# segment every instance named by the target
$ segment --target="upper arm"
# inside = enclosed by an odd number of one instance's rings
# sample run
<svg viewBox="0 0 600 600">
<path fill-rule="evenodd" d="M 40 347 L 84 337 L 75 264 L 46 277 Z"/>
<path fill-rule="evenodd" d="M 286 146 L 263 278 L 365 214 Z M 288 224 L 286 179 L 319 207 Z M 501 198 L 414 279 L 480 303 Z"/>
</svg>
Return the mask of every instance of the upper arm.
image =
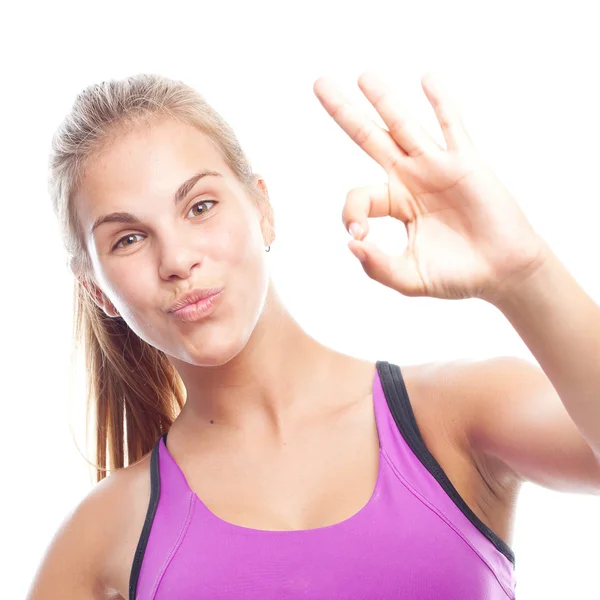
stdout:
<svg viewBox="0 0 600 600">
<path fill-rule="evenodd" d="M 64 520 L 51 541 L 47 549 L 28 592 L 27 600 L 55 600 L 59 598 L 68 598 L 74 600 L 98 600 L 107 598 L 100 580 L 100 558 L 106 549 L 107 536 L 104 530 L 104 516 L 102 512 L 103 479 L 92 491 Z"/>
<path fill-rule="evenodd" d="M 457 409 L 472 451 L 482 456 L 495 457 L 505 470 L 501 475 L 512 474 L 518 479 L 535 483 L 554 490 L 568 492 L 600 494 L 600 462 L 571 418 L 550 381 L 539 366 L 517 357 L 504 356 L 481 361 L 459 361 L 459 367 L 454 366 L 453 378 L 460 391 Z"/>
</svg>

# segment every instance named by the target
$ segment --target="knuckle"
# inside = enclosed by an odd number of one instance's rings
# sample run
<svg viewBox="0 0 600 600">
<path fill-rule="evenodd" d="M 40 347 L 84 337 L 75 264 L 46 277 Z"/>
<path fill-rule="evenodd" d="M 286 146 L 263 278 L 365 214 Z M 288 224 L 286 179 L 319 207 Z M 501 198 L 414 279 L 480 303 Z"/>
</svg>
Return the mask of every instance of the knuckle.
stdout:
<svg viewBox="0 0 600 600">
<path fill-rule="evenodd" d="M 373 124 L 367 121 L 362 123 L 358 128 L 354 137 L 357 144 L 362 148 L 364 148 L 373 136 L 374 130 Z"/>
</svg>

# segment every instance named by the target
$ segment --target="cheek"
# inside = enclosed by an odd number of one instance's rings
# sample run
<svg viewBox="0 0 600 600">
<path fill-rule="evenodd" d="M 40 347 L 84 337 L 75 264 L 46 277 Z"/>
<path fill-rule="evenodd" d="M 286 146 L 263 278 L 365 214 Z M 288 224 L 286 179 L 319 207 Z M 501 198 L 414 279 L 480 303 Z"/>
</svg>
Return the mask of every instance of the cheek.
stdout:
<svg viewBox="0 0 600 600">
<path fill-rule="evenodd" d="M 226 257 L 227 264 L 233 267 L 251 271 L 255 271 L 260 262 L 260 241 L 257 241 L 256 232 L 245 223 L 239 222 L 238 226 L 230 228 L 224 235 L 219 235 L 218 241 L 219 249 L 219 253 L 221 257 Z"/>
<path fill-rule="evenodd" d="M 156 306 L 151 304 L 152 294 L 148 291 L 156 288 L 156 277 L 155 268 L 150 264 L 138 263 L 134 266 L 126 260 L 120 262 L 119 266 L 104 271 L 103 276 L 106 282 L 106 289 L 110 290 L 109 297 L 117 309 L 130 325 L 136 334 L 140 335 L 139 331 L 148 319 L 148 313 L 156 310 Z"/>
<path fill-rule="evenodd" d="M 130 293 L 123 284 L 128 280 L 120 272 L 114 269 L 106 268 L 98 261 L 94 260 L 94 270 L 95 278 L 106 297 L 110 300 L 121 313 L 127 310 L 127 306 L 131 306 Z"/>
<path fill-rule="evenodd" d="M 134 307 L 141 307 L 148 303 L 149 295 L 148 291 L 153 289 L 156 285 L 155 280 L 156 279 L 155 266 L 149 263 L 137 262 L 122 260 L 120 266 L 112 271 L 110 275 L 111 279 L 114 283 L 114 290 L 119 300 L 127 305 Z"/>
<path fill-rule="evenodd" d="M 265 258 L 265 253 L 260 229 L 256 232 L 248 228 L 246 223 L 242 229 L 230 231 L 223 239 L 221 250 L 222 254 L 220 260 L 224 257 L 226 271 L 224 284 L 236 291 L 235 295 L 241 303 L 250 303 L 253 312 L 256 304 L 260 304 L 266 292 L 269 277 L 268 262 Z"/>
</svg>

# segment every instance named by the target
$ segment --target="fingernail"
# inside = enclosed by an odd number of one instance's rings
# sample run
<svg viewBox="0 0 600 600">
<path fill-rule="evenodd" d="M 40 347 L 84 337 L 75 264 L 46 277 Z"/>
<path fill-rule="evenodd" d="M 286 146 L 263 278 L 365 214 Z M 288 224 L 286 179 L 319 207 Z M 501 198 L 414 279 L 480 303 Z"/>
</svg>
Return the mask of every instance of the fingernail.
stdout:
<svg viewBox="0 0 600 600">
<path fill-rule="evenodd" d="M 362 229 L 361 227 L 358 223 L 354 222 L 349 226 L 349 232 L 351 236 L 355 239 L 359 239 L 362 235 Z"/>
</svg>

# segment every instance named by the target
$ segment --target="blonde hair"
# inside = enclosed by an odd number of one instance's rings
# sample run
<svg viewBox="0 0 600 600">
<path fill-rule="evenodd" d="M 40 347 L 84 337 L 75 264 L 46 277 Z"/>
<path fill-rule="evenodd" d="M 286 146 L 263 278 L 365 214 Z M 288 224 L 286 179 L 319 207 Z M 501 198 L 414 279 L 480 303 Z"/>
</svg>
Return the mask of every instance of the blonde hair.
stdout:
<svg viewBox="0 0 600 600">
<path fill-rule="evenodd" d="M 73 349 L 83 346 L 86 368 L 87 402 L 86 440 L 90 440 L 90 419 L 95 427 L 96 481 L 103 479 L 107 473 L 139 461 L 151 450 L 159 436 L 168 430 L 185 403 L 185 389 L 180 377 L 164 353 L 139 338 L 120 317 L 109 317 L 93 300 L 79 279 L 94 281 L 92 265 L 73 201 L 74 194 L 82 179 L 86 165 L 123 131 L 165 116 L 196 127 L 216 143 L 227 163 L 251 197 L 261 194 L 253 184 L 254 176 L 249 161 L 230 126 L 194 89 L 183 83 L 158 75 L 140 74 L 119 80 L 111 80 L 88 86 L 77 96 L 72 108 L 53 136 L 49 164 L 49 191 L 70 265 L 76 275 L 74 286 Z"/>
</svg>

